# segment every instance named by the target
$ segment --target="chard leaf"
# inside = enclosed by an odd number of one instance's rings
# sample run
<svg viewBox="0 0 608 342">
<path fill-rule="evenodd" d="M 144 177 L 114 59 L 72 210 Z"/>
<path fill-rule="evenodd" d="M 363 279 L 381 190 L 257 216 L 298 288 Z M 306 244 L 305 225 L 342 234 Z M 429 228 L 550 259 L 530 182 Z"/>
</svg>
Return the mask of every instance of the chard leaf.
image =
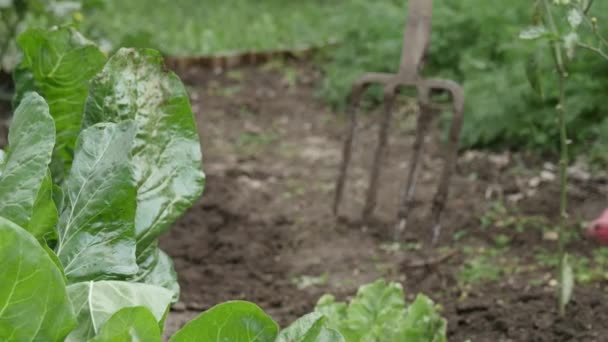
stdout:
<svg viewBox="0 0 608 342">
<path fill-rule="evenodd" d="M 161 331 L 157 321 L 153 314 L 147 308 L 139 306 L 140 307 L 130 307 L 124 308 L 115 313 L 102 327 L 99 334 L 88 342 L 130 342 L 134 341 L 151 342 L 161 342 Z"/>
<path fill-rule="evenodd" d="M 83 122 L 84 127 L 101 122 L 118 122 L 126 120 L 134 120 L 136 125 L 136 135 L 132 150 L 135 181 L 138 185 L 136 218 L 135 223 L 138 256 L 150 246 L 180 216 L 196 201 L 202 192 L 205 178 L 201 169 L 202 159 L 199 139 L 187 93 L 179 78 L 174 73 L 163 71 L 161 55 L 157 51 L 146 49 L 120 49 L 108 62 L 101 73 L 92 79 Z"/>
<path fill-rule="evenodd" d="M 152 244 L 147 249 L 140 257 L 144 257 L 143 260 L 138 259 L 139 272 L 133 277 L 129 279 L 130 281 L 146 283 L 152 285 L 160 286 L 172 291 L 173 295 L 172 302 L 174 303 L 178 301 L 180 293 L 180 288 L 177 280 L 177 276 L 172 259 L 168 255 L 158 248 L 156 244 Z"/>
<path fill-rule="evenodd" d="M 9 134 L 9 145 L 1 167 L 0 184 L 0 215 L 27 229 L 40 241 L 46 234 L 54 231 L 54 221 L 52 215 L 54 205 L 47 194 L 49 180 L 45 178 L 55 142 L 55 132 L 53 120 L 49 113 L 49 109 L 44 99 L 36 93 L 31 92 L 26 94 L 15 112 Z M 45 220 L 35 216 L 35 222 L 29 223 L 32 219 L 34 207 L 38 210 L 45 211 L 51 215 Z"/>
<path fill-rule="evenodd" d="M 17 103 L 26 91 L 37 90 L 48 102 L 51 116 L 55 119 L 57 138 L 53 159 L 53 175 L 56 181 L 62 178 L 71 164 L 74 145 L 81 127 L 83 109 L 88 91 L 88 81 L 102 69 L 106 59 L 102 52 L 91 42 L 87 40 L 74 29 L 65 27 L 50 30 L 30 29 L 19 36 L 17 42 L 24 55 L 15 75 L 16 99 Z"/>
<path fill-rule="evenodd" d="M 70 302 L 68 298 L 64 281 L 62 274 L 50 257 L 31 234 L 7 219 L 0 217 L 0 341 L 62 341 L 75 325 L 75 319 Z"/>
<path fill-rule="evenodd" d="M 314 312 L 301 317 L 287 328 L 281 331 L 276 342 L 343 342 L 345 341 L 341 334 L 335 330 L 327 328 L 327 318 L 318 312 Z"/>
<path fill-rule="evenodd" d="M 219 304 L 204 312 L 188 323 L 171 338 L 169 342 L 207 342 L 211 341 L 234 342 L 275 342 L 278 332 L 278 325 L 255 304 L 243 301 L 232 301 Z"/>
<path fill-rule="evenodd" d="M 56 252 L 64 267 L 66 276 L 70 282 L 119 278 L 135 274 L 138 270 L 135 259 L 135 244 L 133 223 L 135 211 L 135 200 L 136 192 L 130 167 L 129 148 L 133 138 L 133 122 L 124 122 L 120 124 L 107 123 L 95 125 L 82 131 L 76 146 L 76 152 L 72 169 L 63 186 L 64 197 L 58 227 L 58 240 Z"/>
<path fill-rule="evenodd" d="M 116 313 L 125 308 L 143 306 L 151 312 L 157 324 L 163 320 L 170 304 L 172 293 L 164 288 L 145 284 L 120 281 L 103 281 L 95 282 L 91 281 L 69 285 L 67 289 L 79 324 L 69 335 L 65 342 L 74 342 L 87 341 L 99 334 L 102 326 Z"/>
<path fill-rule="evenodd" d="M 32 216 L 27 229 L 35 236 L 47 242 L 54 242 L 57 238 L 56 226 L 58 221 L 58 214 L 56 206 L 53 200 L 53 185 L 50 172 L 48 169 L 46 175 L 43 180 L 34 203 Z"/>
</svg>

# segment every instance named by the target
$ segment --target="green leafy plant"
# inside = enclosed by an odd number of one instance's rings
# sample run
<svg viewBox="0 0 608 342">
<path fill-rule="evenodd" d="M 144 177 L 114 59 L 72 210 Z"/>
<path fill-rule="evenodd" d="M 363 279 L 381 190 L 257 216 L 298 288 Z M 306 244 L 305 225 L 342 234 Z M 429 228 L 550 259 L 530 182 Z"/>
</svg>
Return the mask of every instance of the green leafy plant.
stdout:
<svg viewBox="0 0 608 342">
<path fill-rule="evenodd" d="M 553 59 L 553 65 L 557 78 L 558 95 L 556 108 L 558 113 L 558 123 L 560 135 L 560 223 L 558 233 L 558 251 L 560 259 L 558 268 L 559 276 L 559 285 L 558 305 L 560 314 L 564 316 L 566 306 L 572 295 L 574 280 L 573 271 L 564 247 L 565 243 L 565 222 L 568 216 L 567 211 L 567 170 L 569 158 L 568 147 L 571 142 L 568 137 L 567 132 L 568 125 L 566 112 L 568 112 L 566 86 L 569 76 L 570 61 L 574 60 L 576 48 L 582 48 L 592 51 L 608 61 L 608 56 L 604 53 L 603 49 L 608 43 L 598 30 L 597 19 L 589 16 L 593 0 L 557 0 L 552 3 L 548 0 L 540 0 L 535 3 L 535 24 L 521 33 L 519 38 L 535 41 L 548 42 Z M 528 68 L 529 78 L 533 87 L 542 92 L 539 86 L 542 79 L 541 73 L 537 71 L 538 63 L 534 62 L 532 67 Z M 593 38 L 597 41 L 594 45 L 585 42 L 579 35 L 583 30 L 585 24 L 589 25 Z"/>
<path fill-rule="evenodd" d="M 201 194 L 204 184 L 199 140 L 187 94 L 178 77 L 163 70 L 160 55 L 153 50 L 121 50 L 107 60 L 97 48 L 71 28 L 64 27 L 51 30 L 28 30 L 17 39 L 23 51 L 23 61 L 15 72 L 17 95 L 15 99 L 16 108 L 9 134 L 9 144 L 0 164 L 0 216 L 3 220 L 2 241 L 14 242 L 3 246 L 1 252 L 11 256 L 0 270 L 2 279 L 12 279 L 0 287 L 0 339 L 8 340 L 84 341 L 94 337 L 114 312 L 130 306 L 146 306 L 159 322 L 163 319 L 171 302 L 178 300 L 179 288 L 171 260 L 157 246 L 157 239 Z M 40 316 L 40 322 L 33 321 L 31 331 L 15 321 L 20 315 Z M 43 269 L 25 272 L 26 257 Z M 41 277 L 48 279 L 31 288 L 23 285 Z M 55 311 L 44 312 L 44 305 L 51 305 Z M 49 323 L 49 330 L 41 329 Z"/>
<path fill-rule="evenodd" d="M 87 13 L 100 5 L 100 0 L 0 0 L 0 69 L 9 72 L 13 70 L 17 63 L 19 55 L 17 47 L 15 44 L 15 37 L 29 27 L 50 26 L 70 22 L 78 22 L 83 18 L 83 13 Z"/>
<path fill-rule="evenodd" d="M 495 255 L 492 255 L 495 250 L 490 250 L 482 255 L 470 255 L 462 266 L 458 274 L 458 280 L 463 285 L 474 284 L 482 282 L 489 282 L 498 280 L 504 274 L 504 268 L 500 267 L 495 260 Z"/>
<path fill-rule="evenodd" d="M 446 331 L 447 323 L 438 313 L 437 306 L 427 297 L 423 295 L 418 295 L 414 302 L 406 306 L 402 287 L 396 283 L 387 283 L 381 279 L 374 283 L 363 286 L 359 289 L 356 297 L 348 304 L 336 301 L 332 295 L 326 295 L 320 298 L 314 310 L 327 316 L 328 326 L 340 332 L 344 337 L 346 342 L 373 341 L 383 342 L 394 341 L 432 341 L 437 342 L 446 341 Z"/>
</svg>

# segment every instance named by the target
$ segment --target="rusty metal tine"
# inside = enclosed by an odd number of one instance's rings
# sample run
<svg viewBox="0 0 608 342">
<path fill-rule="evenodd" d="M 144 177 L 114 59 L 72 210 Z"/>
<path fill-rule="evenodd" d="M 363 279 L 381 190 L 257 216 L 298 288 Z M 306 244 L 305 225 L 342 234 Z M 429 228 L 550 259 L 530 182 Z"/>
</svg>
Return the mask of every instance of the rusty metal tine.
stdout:
<svg viewBox="0 0 608 342">
<path fill-rule="evenodd" d="M 349 116 L 350 122 L 348 129 L 346 138 L 343 145 L 342 156 L 342 161 L 340 165 L 339 175 L 336 182 L 334 202 L 333 205 L 333 211 L 334 215 L 338 215 L 339 208 L 343 195 L 345 182 L 347 177 L 348 167 L 351 161 L 353 141 L 357 125 L 357 116 L 359 109 L 362 94 L 364 91 L 364 85 L 354 85 L 352 92 L 349 107 L 347 111 Z"/>
<path fill-rule="evenodd" d="M 452 96 L 453 106 L 453 117 L 450 129 L 448 144 L 444 150 L 444 156 L 445 162 L 437 192 L 433 201 L 432 216 L 434 222 L 432 244 L 436 245 L 438 241 L 441 230 L 441 215 L 448 197 L 450 179 L 457 159 L 458 147 L 460 133 L 463 121 L 464 103 L 464 96 L 462 87 L 458 84 L 450 80 L 433 79 L 429 79 L 424 82 L 431 89 L 441 89 L 450 92 Z"/>
<path fill-rule="evenodd" d="M 432 114 L 428 96 L 428 89 L 423 87 L 419 87 L 418 102 L 419 111 L 417 120 L 415 141 L 413 147 L 413 154 L 410 165 L 406 183 L 398 213 L 398 222 L 394 229 L 393 237 L 394 241 L 399 241 L 402 233 L 406 230 L 408 215 L 412 205 L 416 187 L 419 161 L 422 154 L 425 137 L 431 122 Z"/>
<path fill-rule="evenodd" d="M 412 159 L 398 213 L 398 223 L 395 227 L 394 237 L 397 241 L 406 226 L 408 215 L 412 205 L 420 159 L 423 151 L 424 139 L 430 125 L 432 110 L 429 96 L 432 89 L 441 89 L 451 93 L 454 111 L 450 132 L 448 145 L 443 152 L 445 163 L 433 202 L 431 215 L 434 221 L 433 234 L 433 245 L 437 242 L 441 228 L 441 215 L 447 199 L 449 182 L 456 162 L 458 147 L 458 141 L 463 120 L 464 98 L 462 87 L 453 81 L 437 79 L 421 79 L 419 72 L 424 64 L 430 40 L 433 0 L 409 0 L 408 11 L 399 70 L 397 74 L 383 74 L 373 73 L 364 75 L 353 87 L 354 98 L 350 108 L 351 122 L 343 150 L 343 158 L 337 182 L 333 211 L 337 214 L 343 193 L 347 170 L 351 157 L 358 105 L 362 91 L 371 83 L 384 84 L 384 112 L 381 120 L 379 134 L 362 215 L 364 221 L 369 221 L 377 205 L 378 183 L 387 143 L 393 108 L 398 87 L 415 86 L 418 90 L 420 111 L 417 121 L 417 131 Z"/>
<path fill-rule="evenodd" d="M 380 174 L 381 165 L 383 162 L 388 139 L 388 135 L 392 114 L 393 107 L 396 95 L 396 87 L 390 84 L 385 87 L 384 94 L 384 111 L 378 137 L 378 144 L 375 152 L 366 199 L 363 211 L 363 221 L 369 221 L 377 204 L 378 182 Z"/>
<path fill-rule="evenodd" d="M 338 215 L 340 206 L 342 199 L 347 176 L 348 176 L 348 167 L 350 163 L 352 155 L 352 147 L 357 124 L 357 117 L 363 94 L 369 85 L 376 83 L 381 84 L 386 84 L 393 75 L 380 73 L 368 73 L 363 75 L 353 84 L 348 111 L 350 122 L 345 141 L 343 146 L 342 157 L 339 173 L 336 183 L 333 210 L 334 215 Z"/>
</svg>

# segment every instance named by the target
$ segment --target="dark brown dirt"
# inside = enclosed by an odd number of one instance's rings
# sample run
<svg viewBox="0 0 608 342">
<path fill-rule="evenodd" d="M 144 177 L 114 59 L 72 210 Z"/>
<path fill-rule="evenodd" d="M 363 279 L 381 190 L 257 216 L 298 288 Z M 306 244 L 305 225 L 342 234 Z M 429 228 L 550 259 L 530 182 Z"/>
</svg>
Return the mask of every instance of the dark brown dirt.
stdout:
<svg viewBox="0 0 608 342">
<path fill-rule="evenodd" d="M 451 341 L 603 341 L 608 337 L 608 308 L 602 301 L 606 297 L 605 282 L 577 287 L 567 319 L 560 319 L 555 311 L 551 269 L 536 266 L 520 272 L 506 272 L 498 281 L 476 285 L 464 285 L 458 278 L 459 269 L 471 257 L 464 246 L 492 248 L 498 227 L 483 228 L 479 220 L 496 200 L 503 199 L 524 214 L 545 217 L 549 226 L 556 220 L 558 186 L 549 165 L 542 175 L 543 163 L 522 155 L 467 152 L 460 157 L 444 219 L 440 250 L 428 248 L 430 224 L 428 215 L 441 164 L 438 129 L 428 140 L 417 192 L 417 202 L 405 238 L 412 250 L 391 251 L 387 242 L 403 184 L 413 137 L 412 108 L 404 101 L 390 139 L 390 149 L 384 171 L 377 215 L 381 223 L 367 226 L 336 221 L 330 210 L 343 133 L 346 126 L 345 116 L 333 113 L 312 95 L 321 76 L 308 64 L 271 64 L 264 67 L 247 67 L 227 72 L 189 70 L 180 72 L 190 87 L 204 151 L 207 186 L 204 196 L 161 241 L 162 247 L 174 258 L 182 290 L 181 300 L 169 317 L 167 335 L 201 311 L 228 299 L 243 299 L 256 302 L 283 326 L 312 309 L 320 294 L 331 292 L 342 298 L 352 296 L 358 286 L 382 277 L 403 283 L 408 299 L 422 291 L 444 306 Z M 356 221 L 362 205 L 377 128 L 373 113 L 364 119 L 358 134 L 353 168 L 342 213 Z M 572 222 L 592 218 L 605 206 L 606 180 L 573 180 L 570 192 Z M 501 233 L 511 239 L 508 248 L 500 249 L 505 258 L 517 259 L 521 267 L 534 265 L 534 255 L 540 249 L 554 249 L 555 242 L 544 239 L 542 231 L 529 229 L 521 233 L 502 229 Z M 409 263 L 438 255 L 447 249 L 455 251 L 455 255 L 438 264 L 427 267 L 407 267 Z M 325 282 L 299 289 L 297 278 L 303 276 L 326 276 Z M 592 243 L 576 238 L 568 247 L 569 251 L 583 253 L 592 249 Z M 467 237 L 457 242 L 455 236 L 464 231 Z"/>
</svg>

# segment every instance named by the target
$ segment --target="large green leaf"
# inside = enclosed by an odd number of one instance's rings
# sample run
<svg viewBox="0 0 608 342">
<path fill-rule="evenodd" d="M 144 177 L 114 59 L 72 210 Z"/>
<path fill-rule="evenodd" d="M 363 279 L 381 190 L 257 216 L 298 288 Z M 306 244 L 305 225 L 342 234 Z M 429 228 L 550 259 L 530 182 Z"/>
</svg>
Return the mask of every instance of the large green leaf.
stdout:
<svg viewBox="0 0 608 342">
<path fill-rule="evenodd" d="M 327 318 L 318 312 L 314 312 L 301 317 L 287 328 L 281 331 L 276 342 L 344 342 L 344 338 L 340 333 L 335 330 L 327 328 Z"/>
<path fill-rule="evenodd" d="M 157 323 L 161 322 L 168 310 L 171 299 L 172 293 L 164 288 L 140 283 L 133 283 L 122 281 L 95 281 L 72 284 L 68 286 L 68 293 L 78 320 L 78 326 L 71 332 L 66 341 L 71 342 L 86 341 L 94 337 L 99 333 L 102 326 L 116 313 L 122 309 L 128 307 L 143 306 L 151 312 Z"/>
<path fill-rule="evenodd" d="M 45 193 L 49 185 L 45 178 L 55 142 L 55 131 L 53 121 L 45 100 L 36 93 L 31 92 L 26 94 L 21 103 L 15 112 L 9 134 L 9 145 L 1 167 L 0 182 L 0 215 L 29 230 L 39 241 L 46 234 L 53 231 L 54 223 L 51 216 L 45 219 L 36 218 L 36 224 L 30 225 L 34 207 L 48 212 L 52 215 L 53 208 L 52 200 Z"/>
<path fill-rule="evenodd" d="M 130 166 L 129 148 L 133 138 L 133 122 L 124 122 L 119 124 L 108 123 L 95 125 L 82 131 L 77 144 L 73 167 L 63 186 L 64 197 L 58 227 L 59 236 L 56 252 L 64 267 L 66 276 L 71 282 L 120 278 L 135 274 L 138 270 L 135 258 L 134 220 L 136 191 Z"/>
<path fill-rule="evenodd" d="M 33 236 L 12 222 L 0 217 L 0 341 L 62 341 L 75 324 L 74 314 L 68 298 L 64 281 L 62 274 L 45 250 L 40 245 Z"/>
<path fill-rule="evenodd" d="M 201 169 L 202 163 L 200 144 L 187 92 L 178 77 L 174 74 L 163 70 L 161 56 L 157 51 L 146 49 L 120 49 L 108 62 L 101 73 L 92 80 L 83 123 L 84 127 L 101 122 L 119 122 L 125 120 L 134 120 L 137 128 L 136 138 L 132 150 L 135 179 L 138 186 L 136 219 L 135 223 L 138 255 L 157 239 L 159 235 L 163 232 L 196 201 L 202 192 L 205 178 Z"/>
<path fill-rule="evenodd" d="M 88 81 L 102 69 L 106 59 L 102 52 L 92 43 L 88 41 L 72 28 L 64 27 L 50 30 L 31 29 L 18 36 L 18 44 L 23 53 L 23 59 L 15 74 L 17 101 L 24 92 L 30 90 L 37 90 L 47 101 L 50 108 L 50 114 L 54 118 L 57 132 L 57 141 L 55 147 L 53 175 L 57 177 L 62 177 L 64 171 L 71 165 L 74 145 L 81 127 L 83 109 L 88 92 Z"/>
<path fill-rule="evenodd" d="M 214 341 L 221 342 L 274 342 L 277 337 L 278 331 L 278 325 L 258 307 L 252 303 L 241 301 L 232 301 L 219 304 L 198 316 L 187 324 L 170 339 L 170 342 L 210 342 Z"/>
<path fill-rule="evenodd" d="M 146 283 L 147 284 L 161 286 L 173 292 L 173 298 L 172 302 L 176 302 L 179 300 L 180 288 L 177 278 L 177 274 L 174 268 L 174 264 L 172 260 L 168 255 L 158 248 L 156 243 L 150 245 L 144 253 L 138 256 L 144 260 L 138 259 L 139 272 L 133 277 L 128 279 L 131 281 Z"/>
<path fill-rule="evenodd" d="M 157 321 L 153 314 L 145 307 L 128 307 L 122 309 L 114 314 L 102 327 L 99 334 L 89 342 L 161 342 L 161 332 Z"/>
<path fill-rule="evenodd" d="M 56 226 L 58 222 L 58 212 L 54 201 L 53 200 L 53 184 L 50 172 L 48 170 L 43 180 L 35 201 L 34 204 L 31 218 L 27 229 L 36 237 L 42 237 L 47 242 L 55 242 L 57 238 Z"/>
</svg>

